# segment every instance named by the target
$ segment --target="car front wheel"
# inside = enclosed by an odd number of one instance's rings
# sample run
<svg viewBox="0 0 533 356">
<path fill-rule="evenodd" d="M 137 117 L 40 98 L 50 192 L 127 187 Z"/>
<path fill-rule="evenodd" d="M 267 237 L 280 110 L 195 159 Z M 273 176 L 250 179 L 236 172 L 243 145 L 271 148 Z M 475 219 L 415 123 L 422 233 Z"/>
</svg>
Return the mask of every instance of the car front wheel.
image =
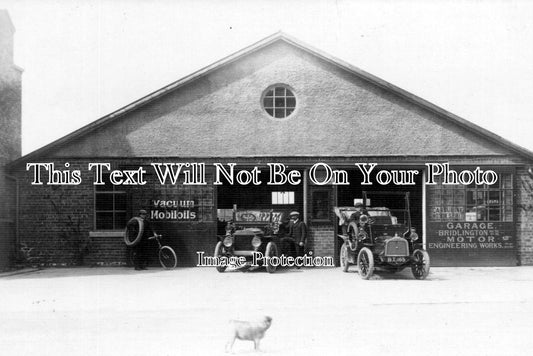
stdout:
<svg viewBox="0 0 533 356">
<path fill-rule="evenodd" d="M 277 257 L 278 253 L 276 244 L 272 242 L 269 242 L 266 247 L 265 255 L 266 259 L 265 263 L 266 271 L 269 273 L 274 273 L 277 267 L 277 265 L 272 264 L 271 259 L 273 257 Z"/>
<path fill-rule="evenodd" d="M 342 269 L 343 272 L 348 272 L 349 265 L 348 252 L 348 247 L 346 242 L 341 246 L 340 253 L 340 265 Z"/>
<path fill-rule="evenodd" d="M 374 260 L 372 252 L 367 247 L 363 247 L 360 251 L 357 258 L 357 265 L 359 270 L 359 274 L 361 278 L 365 279 L 369 279 L 372 275 L 374 270 Z"/>
<path fill-rule="evenodd" d="M 216 246 L 215 249 L 214 256 L 216 259 L 216 260 L 220 262 L 219 259 L 222 256 L 223 252 L 223 245 L 222 241 L 219 241 Z M 223 267 L 219 262 L 216 267 L 217 271 L 221 273 L 225 271 L 226 270 L 226 266 L 224 265 Z"/>
<path fill-rule="evenodd" d="M 417 279 L 422 280 L 426 278 L 429 273 L 430 267 L 430 258 L 427 252 L 423 250 L 418 249 L 413 252 L 411 269 L 414 277 Z"/>
</svg>

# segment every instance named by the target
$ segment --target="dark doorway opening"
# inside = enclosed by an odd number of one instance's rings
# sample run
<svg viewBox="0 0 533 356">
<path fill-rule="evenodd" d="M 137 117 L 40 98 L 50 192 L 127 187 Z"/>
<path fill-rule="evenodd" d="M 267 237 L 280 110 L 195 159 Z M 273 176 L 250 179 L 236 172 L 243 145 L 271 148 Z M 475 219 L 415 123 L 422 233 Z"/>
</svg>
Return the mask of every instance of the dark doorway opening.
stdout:
<svg viewBox="0 0 533 356">
<path fill-rule="evenodd" d="M 382 191 L 401 192 L 409 192 L 410 196 L 411 218 L 413 227 L 416 227 L 417 231 L 422 231 L 422 222 L 423 200 L 422 194 L 423 176 L 423 168 L 407 168 L 410 169 L 418 169 L 419 174 L 414 176 L 414 185 L 399 185 L 392 183 L 385 185 L 377 184 L 375 171 L 384 170 L 396 170 L 400 168 L 395 167 L 377 166 L 370 176 L 370 181 L 374 183 L 371 185 L 362 185 L 363 179 L 363 174 L 357 169 L 348 171 L 350 185 L 338 185 L 337 206 L 354 206 L 354 199 L 363 199 L 363 191 L 370 192 Z M 385 198 L 381 198 L 378 204 L 385 204 L 392 209 L 403 208 L 404 201 L 398 199 L 396 195 L 391 195 L 389 199 Z"/>
<path fill-rule="evenodd" d="M 256 185 L 253 184 L 245 185 L 236 184 L 232 185 L 223 180 L 223 184 L 217 186 L 217 207 L 218 233 L 223 235 L 225 225 L 232 217 L 232 212 L 234 208 L 241 210 L 265 210 L 282 211 L 286 212 L 295 211 L 302 213 L 303 207 L 303 183 L 296 185 L 287 184 L 281 185 L 268 185 L 269 177 L 268 167 L 260 167 L 261 172 L 258 177 L 262 184 Z"/>
<path fill-rule="evenodd" d="M 337 206 L 353 206 L 355 198 L 362 201 L 364 191 L 368 192 L 368 196 L 372 197 L 372 192 L 409 192 L 410 197 L 409 202 L 410 202 L 411 224 L 421 236 L 422 235 L 423 219 L 423 167 L 411 167 L 407 168 L 391 167 L 377 165 L 370 175 L 370 181 L 374 184 L 370 185 L 361 185 L 365 178 L 359 169 L 348 170 L 348 173 L 350 185 L 339 185 L 337 189 Z M 414 185 L 400 185 L 392 182 L 386 185 L 377 184 L 376 176 L 379 171 L 384 170 L 388 171 L 401 169 L 418 170 L 418 174 L 413 176 Z M 370 206 L 383 206 L 392 209 L 403 209 L 405 203 L 403 199 L 399 199 L 399 195 L 395 194 L 380 196 L 379 201 L 370 202 Z M 339 251 L 342 244 L 342 239 L 338 238 L 336 242 L 336 251 Z M 339 226 L 339 233 L 341 233 Z"/>
</svg>

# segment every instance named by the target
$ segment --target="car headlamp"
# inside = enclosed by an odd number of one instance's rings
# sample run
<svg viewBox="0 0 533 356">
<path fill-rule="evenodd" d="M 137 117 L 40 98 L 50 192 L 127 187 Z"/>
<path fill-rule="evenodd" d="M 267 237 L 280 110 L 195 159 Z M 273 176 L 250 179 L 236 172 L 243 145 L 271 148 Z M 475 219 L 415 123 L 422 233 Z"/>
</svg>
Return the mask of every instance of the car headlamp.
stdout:
<svg viewBox="0 0 533 356">
<path fill-rule="evenodd" d="M 417 241 L 419 237 L 417 233 L 413 231 L 412 231 L 410 235 L 411 240 L 413 241 Z"/>
<path fill-rule="evenodd" d="M 359 219 L 359 223 L 362 225 L 367 224 L 369 220 L 369 218 L 366 214 L 362 214 Z"/>
<path fill-rule="evenodd" d="M 262 239 L 257 236 L 254 236 L 251 242 L 252 246 L 257 249 L 258 248 L 260 247 L 262 241 L 260 240 Z"/>
<path fill-rule="evenodd" d="M 233 242 L 234 242 L 234 238 L 231 236 L 226 236 L 223 241 L 223 243 L 225 247 L 229 247 L 232 246 Z"/>
</svg>

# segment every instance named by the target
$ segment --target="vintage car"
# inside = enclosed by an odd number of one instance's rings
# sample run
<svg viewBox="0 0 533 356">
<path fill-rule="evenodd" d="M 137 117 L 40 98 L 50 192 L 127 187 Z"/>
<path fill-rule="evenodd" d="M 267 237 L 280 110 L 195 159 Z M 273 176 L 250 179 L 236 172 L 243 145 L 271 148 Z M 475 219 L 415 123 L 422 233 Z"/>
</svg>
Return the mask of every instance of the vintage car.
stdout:
<svg viewBox="0 0 533 356">
<path fill-rule="evenodd" d="M 272 257 L 277 257 L 283 255 L 296 257 L 296 248 L 292 239 L 286 236 L 287 228 L 289 219 L 288 212 L 283 211 L 263 210 L 251 210 L 235 210 L 233 220 L 229 222 L 226 228 L 226 234 L 217 236 L 218 240 L 214 253 L 214 257 L 220 261 L 227 261 L 231 259 L 240 258 L 246 261 L 246 266 L 251 268 L 264 267 L 268 273 L 274 273 L 279 265 L 268 261 L 273 261 Z M 224 272 L 228 266 L 227 264 L 218 264 L 216 267 L 217 271 Z"/>
<path fill-rule="evenodd" d="M 409 193 L 399 192 L 363 192 L 363 202 L 382 202 L 388 199 L 396 199 L 393 205 L 400 206 L 398 199 L 403 199 L 403 209 L 393 209 L 381 206 L 377 207 L 364 207 L 360 213 L 356 207 L 336 207 L 334 210 L 339 219 L 343 231 L 338 236 L 344 240 L 340 252 L 340 263 L 343 271 L 347 272 L 350 265 L 357 264 L 360 278 L 369 279 L 375 270 L 391 272 L 398 272 L 409 266 L 415 279 L 426 279 L 430 269 L 430 256 L 423 248 L 422 242 L 414 227 L 411 226 L 411 219 L 409 203 Z"/>
</svg>

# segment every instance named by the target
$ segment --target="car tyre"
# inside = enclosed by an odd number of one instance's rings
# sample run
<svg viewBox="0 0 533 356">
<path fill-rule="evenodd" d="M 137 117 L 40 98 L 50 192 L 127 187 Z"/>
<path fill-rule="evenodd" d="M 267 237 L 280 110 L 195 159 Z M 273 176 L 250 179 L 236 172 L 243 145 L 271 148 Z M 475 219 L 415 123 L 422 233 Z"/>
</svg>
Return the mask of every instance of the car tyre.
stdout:
<svg viewBox="0 0 533 356">
<path fill-rule="evenodd" d="M 411 268 L 413 275 L 417 279 L 422 280 L 426 278 L 429 273 L 430 269 L 430 259 L 429 254 L 424 250 L 418 249 L 413 252 Z"/>
<path fill-rule="evenodd" d="M 266 247 L 265 253 L 265 257 L 267 257 L 267 259 L 265 259 L 265 267 L 267 272 L 270 273 L 274 273 L 277 267 L 278 266 L 274 265 L 268 263 L 269 259 L 270 258 L 278 255 L 278 251 L 277 246 L 274 242 L 269 242 Z"/>
<path fill-rule="evenodd" d="M 141 240 L 144 230 L 144 220 L 138 217 L 133 217 L 127 222 L 123 237 L 126 245 L 130 247 L 137 245 Z"/>
<path fill-rule="evenodd" d="M 373 255 L 370 249 L 364 246 L 360 251 L 357 258 L 357 264 L 359 272 L 360 277 L 367 280 L 371 277 L 374 271 L 374 260 Z"/>
<path fill-rule="evenodd" d="M 215 248 L 214 255 L 215 258 L 219 258 L 222 256 L 224 247 L 222 241 L 219 241 L 216 246 Z M 221 273 L 225 272 L 227 266 L 225 266 L 217 265 L 216 268 L 217 271 Z"/>
<path fill-rule="evenodd" d="M 348 272 L 349 266 L 348 248 L 348 244 L 345 242 L 344 242 L 341 247 L 340 252 L 340 265 L 342 269 L 343 272 Z"/>
</svg>

